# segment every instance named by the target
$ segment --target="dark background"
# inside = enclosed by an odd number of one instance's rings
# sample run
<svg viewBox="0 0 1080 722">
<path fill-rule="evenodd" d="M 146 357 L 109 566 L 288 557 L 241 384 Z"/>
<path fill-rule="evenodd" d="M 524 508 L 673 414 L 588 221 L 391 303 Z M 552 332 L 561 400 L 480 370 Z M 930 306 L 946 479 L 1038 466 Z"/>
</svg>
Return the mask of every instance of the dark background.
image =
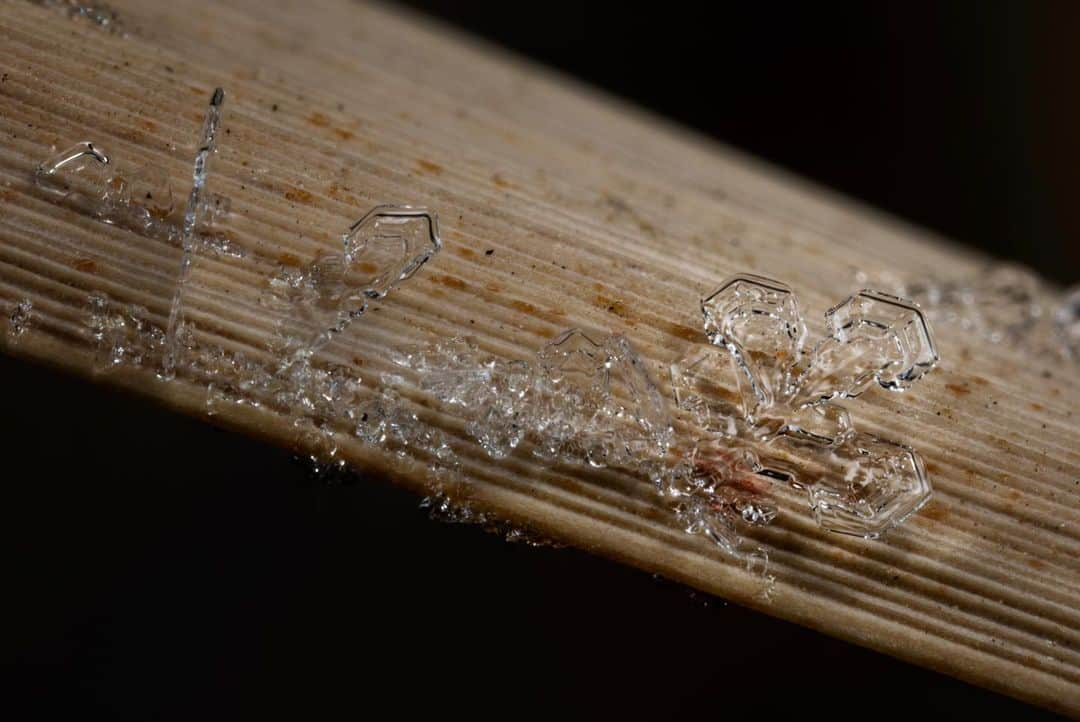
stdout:
<svg viewBox="0 0 1080 722">
<path fill-rule="evenodd" d="M 5 678 L 15 686 L 8 705 L 29 704 L 14 718 L 209 719 L 288 714 L 296 718 L 433 717 L 688 719 L 820 717 L 830 719 L 1047 719 L 1051 716 L 1003 697 L 702 595 L 583 553 L 509 544 L 478 529 L 430 522 L 409 495 L 375 481 L 315 481 L 285 453 L 98 387 L 0 357 L 5 409 L 0 422 L 10 473 L 2 485 L 6 591 Z M 690 4 L 637 5 L 415 2 L 424 9 L 821 182 L 998 255 L 1014 257 L 1065 283 L 1077 280 L 1074 232 L 1080 220 L 1070 196 L 1078 171 L 1077 6 L 1043 3 L 726 5 L 706 19 Z"/>
</svg>

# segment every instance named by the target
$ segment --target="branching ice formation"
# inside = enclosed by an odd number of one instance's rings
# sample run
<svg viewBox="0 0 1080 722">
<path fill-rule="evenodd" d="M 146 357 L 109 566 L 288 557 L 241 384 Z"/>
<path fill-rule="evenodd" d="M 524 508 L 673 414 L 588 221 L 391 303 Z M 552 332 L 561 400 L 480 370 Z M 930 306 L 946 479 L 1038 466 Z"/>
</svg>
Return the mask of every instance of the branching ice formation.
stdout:
<svg viewBox="0 0 1080 722">
<path fill-rule="evenodd" d="M 751 275 L 736 275 L 701 302 L 706 334 L 711 345 L 672 365 L 672 385 L 677 407 L 688 414 L 702 434 L 689 458 L 695 459 L 719 440 L 736 450 L 717 473 L 707 470 L 703 481 L 700 465 L 685 464 L 660 482 L 665 493 L 688 501 L 685 515 L 696 528 L 704 524 L 711 510 L 723 506 L 731 478 L 748 475 L 782 480 L 807 493 L 809 505 L 821 527 L 873 539 L 920 508 L 932 492 L 921 457 L 909 447 L 854 430 L 848 412 L 834 400 L 857 397 L 874 384 L 895 391 L 907 389 L 935 366 L 939 359 L 926 318 L 915 304 L 877 291 L 861 290 L 825 313 L 830 334 L 807 348 L 806 331 L 794 293 L 783 283 Z M 797 469 L 783 458 L 798 458 Z"/>
</svg>

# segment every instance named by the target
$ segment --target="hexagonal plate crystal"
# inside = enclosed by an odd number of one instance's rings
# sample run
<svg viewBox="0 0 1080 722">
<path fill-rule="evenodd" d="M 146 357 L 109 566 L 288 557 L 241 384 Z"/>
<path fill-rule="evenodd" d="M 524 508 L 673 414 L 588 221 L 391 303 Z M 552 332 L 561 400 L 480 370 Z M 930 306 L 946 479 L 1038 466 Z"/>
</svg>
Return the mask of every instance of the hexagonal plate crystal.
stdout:
<svg viewBox="0 0 1080 722">
<path fill-rule="evenodd" d="M 743 399 L 745 416 L 750 421 L 762 410 L 789 394 L 789 369 L 800 354 L 806 331 L 801 317 L 796 298 L 789 286 L 773 280 L 748 274 L 739 274 L 730 278 L 715 291 L 701 302 L 706 334 L 711 343 L 728 348 L 740 372 L 740 394 Z"/>
<path fill-rule="evenodd" d="M 920 309 L 912 302 L 879 291 L 862 290 L 826 312 L 826 317 L 832 335 L 817 344 L 806 368 L 799 378 L 796 404 L 815 403 L 832 398 L 857 396 L 875 381 L 884 388 L 895 390 L 906 389 L 936 365 L 939 357 L 932 338 L 928 322 Z"/>
<path fill-rule="evenodd" d="M 924 505 L 933 493 L 921 457 L 908 447 L 864 433 L 858 433 L 847 443 L 833 450 L 832 457 L 836 466 L 833 473 L 809 486 L 810 504 L 817 522 L 826 530 L 875 539 L 891 526 L 898 524 Z"/>
</svg>

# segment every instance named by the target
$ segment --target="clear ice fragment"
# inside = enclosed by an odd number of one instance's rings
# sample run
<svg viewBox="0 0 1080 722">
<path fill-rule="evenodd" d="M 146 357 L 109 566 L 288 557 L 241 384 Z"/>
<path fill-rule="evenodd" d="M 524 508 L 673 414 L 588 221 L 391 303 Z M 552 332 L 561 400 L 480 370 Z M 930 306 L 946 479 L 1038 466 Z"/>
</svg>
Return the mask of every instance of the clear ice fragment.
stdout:
<svg viewBox="0 0 1080 722">
<path fill-rule="evenodd" d="M 833 398 L 858 396 L 873 382 L 889 390 L 905 390 L 936 365 L 939 358 L 925 317 L 917 306 L 900 298 L 872 290 L 862 290 L 831 309 L 825 314 L 832 335 L 819 342 L 807 359 L 807 367 L 797 381 L 797 400 L 794 405 L 818 403 Z"/>
<path fill-rule="evenodd" d="M 1063 347 L 1067 355 L 1075 360 L 1080 360 L 1080 284 L 1068 291 L 1054 312 L 1054 322 Z"/>
<path fill-rule="evenodd" d="M 584 458 L 593 466 L 625 465 L 630 459 L 643 460 L 665 454 L 673 434 L 666 404 L 633 348 L 624 337 L 616 335 L 597 342 L 578 329 L 570 329 L 541 348 L 538 354 L 539 369 L 536 432 L 540 439 L 535 451 L 544 458 Z"/>
<path fill-rule="evenodd" d="M 104 202 L 108 199 L 115 203 L 118 190 L 108 156 L 90 141 L 78 143 L 58 153 L 40 165 L 36 169 L 35 179 L 38 186 L 57 200 L 99 217 L 109 217 L 112 207 Z"/>
<path fill-rule="evenodd" d="M 9 322 L 7 330 L 7 334 L 10 340 L 17 341 L 31 327 L 33 320 L 33 304 L 31 300 L 27 298 L 21 300 L 15 304 L 13 309 L 9 316 Z"/>
<path fill-rule="evenodd" d="M 283 269 L 279 277 L 271 281 L 269 305 L 287 309 L 288 316 L 279 323 L 277 344 L 288 358 L 309 358 L 366 309 L 369 301 L 383 297 L 398 284 L 408 278 L 441 249 L 437 215 L 432 211 L 418 207 L 382 205 L 373 209 L 351 226 L 343 236 L 342 253 L 320 256 L 298 272 L 293 269 Z"/>
<path fill-rule="evenodd" d="M 97 2 L 88 2 L 84 0 L 32 0 L 37 4 L 44 7 L 62 10 L 72 19 L 82 19 L 104 30 L 114 33 L 120 32 L 122 28 L 118 14 L 106 4 Z"/>
<path fill-rule="evenodd" d="M 890 527 L 900 523 L 926 503 L 932 492 L 921 457 L 908 447 L 867 434 L 857 432 L 850 442 L 831 451 L 830 474 L 808 488 L 811 507 L 819 524 L 829 530 L 874 539 Z"/>
<path fill-rule="evenodd" d="M 724 349 L 711 346 L 700 346 L 686 357 L 670 365 L 670 378 L 676 407 L 688 413 L 697 428 L 705 432 L 731 438 L 738 435 L 743 414 L 737 393 L 738 379 L 729 355 Z"/>
<path fill-rule="evenodd" d="M 180 330 L 183 325 L 184 297 L 194 255 L 196 251 L 196 226 L 204 199 L 204 191 L 209 169 L 209 160 L 215 151 L 224 100 L 224 91 L 217 87 L 212 94 L 204 120 L 192 172 L 192 185 L 185 208 L 181 236 L 181 260 L 167 325 L 165 347 L 162 363 L 161 376 L 167 379 L 175 376 L 175 369 L 183 349 L 180 340 Z"/>
<path fill-rule="evenodd" d="M 814 405 L 797 407 L 789 414 L 779 432 L 780 435 L 794 438 L 822 446 L 831 446 L 841 444 L 849 440 L 854 432 L 854 428 L 847 410 L 835 403 L 823 403 Z"/>
<path fill-rule="evenodd" d="M 398 283 L 407 279 L 442 248 L 436 213 L 425 208 L 406 206 L 381 205 L 374 208 L 353 224 L 343 237 L 348 285 L 369 298 L 381 298 Z"/>
<path fill-rule="evenodd" d="M 755 418 L 777 400 L 785 398 L 789 392 L 791 365 L 800 355 L 806 332 L 796 298 L 789 286 L 769 279 L 748 274 L 738 274 L 728 279 L 715 291 L 701 302 L 706 334 L 710 342 L 727 349 L 740 372 L 740 389 L 746 418 Z"/>
</svg>

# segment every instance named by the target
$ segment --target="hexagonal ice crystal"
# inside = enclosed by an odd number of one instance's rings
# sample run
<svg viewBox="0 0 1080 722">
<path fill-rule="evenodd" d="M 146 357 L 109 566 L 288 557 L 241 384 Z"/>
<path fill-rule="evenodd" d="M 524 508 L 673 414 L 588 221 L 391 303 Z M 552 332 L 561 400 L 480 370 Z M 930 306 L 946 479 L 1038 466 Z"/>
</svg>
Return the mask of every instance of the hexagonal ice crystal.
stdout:
<svg viewBox="0 0 1080 722">
<path fill-rule="evenodd" d="M 875 381 L 882 387 L 895 390 L 905 389 L 934 367 L 939 357 L 932 339 L 929 326 L 921 310 L 911 302 L 878 291 L 862 290 L 825 313 L 832 334 L 816 346 L 799 377 L 796 404 L 815 403 L 832 398 L 857 396 Z"/>
<path fill-rule="evenodd" d="M 363 313 L 369 300 L 383 297 L 399 283 L 408 278 L 441 249 L 437 217 L 433 211 L 407 206 L 378 206 L 356 221 L 343 236 L 343 253 L 320 256 L 297 274 L 290 269 L 282 270 L 288 277 L 271 280 L 271 298 L 266 299 L 266 305 L 287 309 L 289 315 L 279 320 L 275 345 L 286 350 L 286 356 L 308 357 L 327 342 L 333 334 L 344 329 L 353 318 Z"/>
<path fill-rule="evenodd" d="M 806 332 L 794 293 L 784 284 L 762 277 L 740 273 L 730 278 L 718 289 L 701 302 L 706 334 L 711 343 L 727 348 L 740 372 L 740 389 L 746 417 L 751 420 L 762 410 L 771 406 L 775 400 L 788 396 L 790 382 L 789 371 L 793 362 L 799 357 Z"/>
<path fill-rule="evenodd" d="M 850 442 L 833 450 L 833 473 L 809 486 L 810 504 L 816 519 L 822 527 L 832 531 L 875 539 L 889 528 L 901 522 L 924 505 L 930 498 L 932 491 L 921 456 L 908 447 L 867 434 L 857 433 Z"/>
<path fill-rule="evenodd" d="M 441 248 L 437 217 L 434 212 L 419 207 L 382 205 L 375 207 L 352 225 L 343 237 L 345 266 L 348 274 L 346 282 L 350 287 L 360 290 L 370 298 L 377 298 L 386 294 L 395 284 L 408 278 L 414 273 Z"/>
</svg>

